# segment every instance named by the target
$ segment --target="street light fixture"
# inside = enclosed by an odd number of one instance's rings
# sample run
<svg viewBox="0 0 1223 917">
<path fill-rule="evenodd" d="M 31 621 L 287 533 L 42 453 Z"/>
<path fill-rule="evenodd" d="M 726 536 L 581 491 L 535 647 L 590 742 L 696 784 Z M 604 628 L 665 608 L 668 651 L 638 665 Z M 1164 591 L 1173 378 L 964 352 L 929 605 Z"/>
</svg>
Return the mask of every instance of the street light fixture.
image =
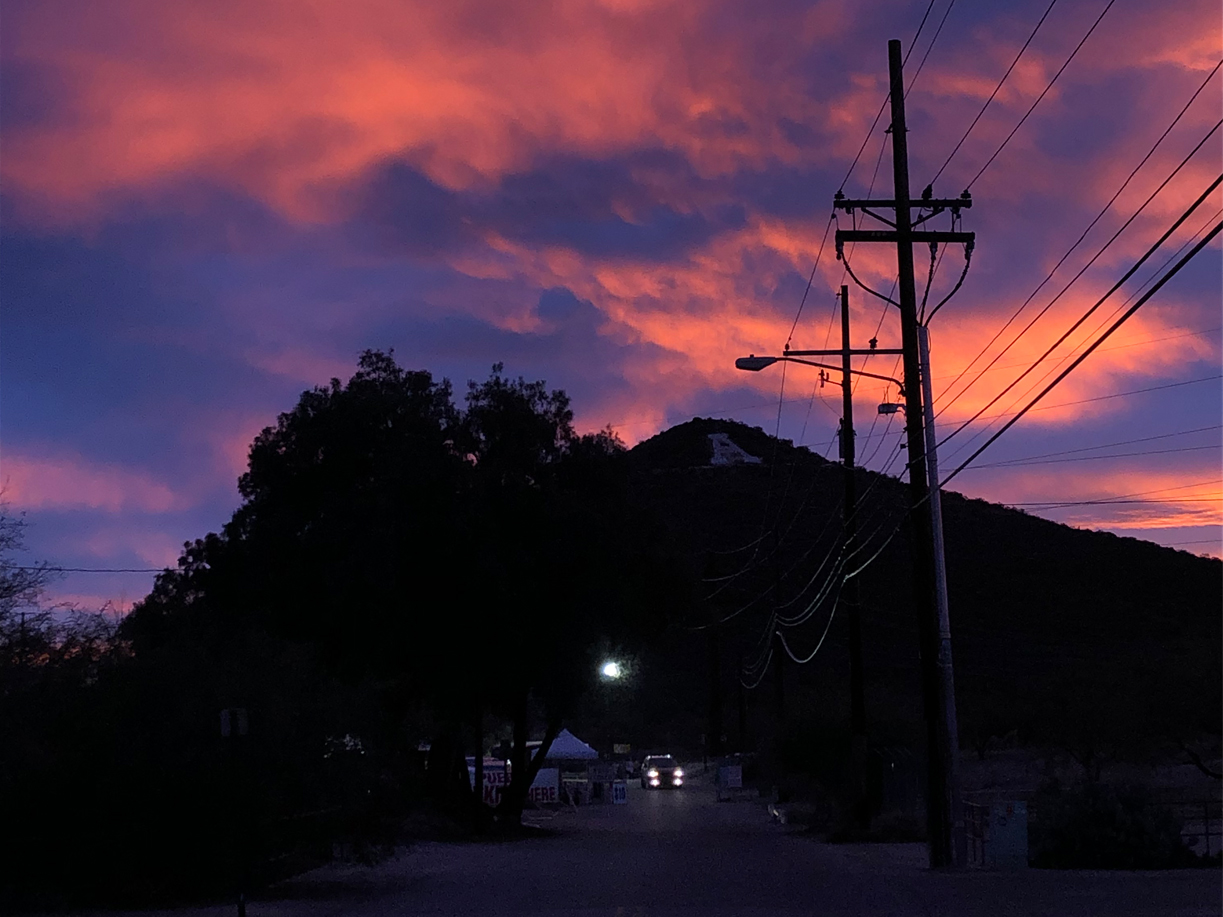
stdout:
<svg viewBox="0 0 1223 917">
<path fill-rule="evenodd" d="M 757 357 L 754 355 L 749 355 L 751 356 L 738 358 L 735 363 L 737 369 L 748 371 L 759 371 L 776 362 L 778 358 L 774 357 Z"/>
</svg>

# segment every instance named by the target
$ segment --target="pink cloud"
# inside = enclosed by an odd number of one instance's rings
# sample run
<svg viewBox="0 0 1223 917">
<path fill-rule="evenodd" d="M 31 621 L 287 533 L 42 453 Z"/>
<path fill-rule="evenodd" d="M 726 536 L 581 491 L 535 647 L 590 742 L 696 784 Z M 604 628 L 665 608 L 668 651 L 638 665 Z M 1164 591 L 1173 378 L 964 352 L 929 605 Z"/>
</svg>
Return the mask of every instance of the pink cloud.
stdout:
<svg viewBox="0 0 1223 917">
<path fill-rule="evenodd" d="M 191 500 L 149 475 L 117 466 L 91 463 L 79 456 L 29 455 L 6 450 L 0 473 L 5 500 L 18 510 L 50 509 L 57 510 L 90 509 L 117 512 L 132 510 L 160 513 L 183 509 L 191 505 Z"/>
</svg>

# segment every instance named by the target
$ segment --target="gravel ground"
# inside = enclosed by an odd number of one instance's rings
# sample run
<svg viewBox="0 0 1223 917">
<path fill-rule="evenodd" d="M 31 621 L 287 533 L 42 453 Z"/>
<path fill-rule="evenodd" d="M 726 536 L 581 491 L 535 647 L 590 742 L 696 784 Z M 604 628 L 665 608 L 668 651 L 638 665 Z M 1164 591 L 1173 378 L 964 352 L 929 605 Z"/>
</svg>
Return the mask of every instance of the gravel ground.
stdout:
<svg viewBox="0 0 1223 917">
<path fill-rule="evenodd" d="M 1223 914 L 1223 876 L 1218 869 L 1131 873 L 1042 871 L 941 873 L 928 870 L 922 845 L 826 845 L 772 821 L 762 804 L 752 801 L 716 803 L 712 789 L 699 781 L 679 792 L 644 791 L 631 783 L 628 805 L 587 807 L 555 813 L 535 813 L 532 821 L 551 830 L 550 836 L 503 843 L 418 844 L 375 868 L 328 866 L 285 883 L 247 905 L 249 917 L 390 917 L 396 915 L 581 915 L 585 917 L 712 917 L 780 915 L 884 915 L 934 917 L 960 915 L 1073 915 L 1077 917 L 1166 917 Z M 182 917 L 216 917 L 237 914 L 233 905 L 143 913 Z"/>
</svg>

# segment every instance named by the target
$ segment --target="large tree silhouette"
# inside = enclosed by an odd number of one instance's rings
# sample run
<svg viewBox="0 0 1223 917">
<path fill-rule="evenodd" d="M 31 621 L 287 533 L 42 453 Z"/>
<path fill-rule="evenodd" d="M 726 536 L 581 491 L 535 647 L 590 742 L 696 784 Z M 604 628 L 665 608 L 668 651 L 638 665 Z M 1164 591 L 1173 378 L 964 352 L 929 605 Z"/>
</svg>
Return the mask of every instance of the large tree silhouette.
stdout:
<svg viewBox="0 0 1223 917">
<path fill-rule="evenodd" d="M 244 501 L 223 530 L 187 546 L 178 568 L 163 575 L 126 628 L 137 642 L 186 626 L 213 645 L 255 628 L 309 646 L 329 669 L 349 679 L 386 679 L 400 705 L 423 707 L 433 725 L 428 777 L 436 798 L 453 807 L 469 804 L 463 736 L 488 713 L 513 721 L 513 779 L 499 813 L 517 822 L 531 780 L 563 718 L 591 680 L 590 648 L 600 639 L 624 639 L 661 616 L 649 614 L 670 574 L 632 510 L 623 448 L 610 433 L 579 435 L 574 431 L 568 397 L 537 382 L 508 379 L 497 365 L 485 383 L 470 384 L 462 410 L 454 404 L 449 384 L 399 367 L 390 354 L 366 351 L 353 378 L 304 393 L 296 407 L 256 437 L 239 487 Z M 533 763 L 526 754 L 533 706 L 545 712 L 545 749 Z"/>
</svg>

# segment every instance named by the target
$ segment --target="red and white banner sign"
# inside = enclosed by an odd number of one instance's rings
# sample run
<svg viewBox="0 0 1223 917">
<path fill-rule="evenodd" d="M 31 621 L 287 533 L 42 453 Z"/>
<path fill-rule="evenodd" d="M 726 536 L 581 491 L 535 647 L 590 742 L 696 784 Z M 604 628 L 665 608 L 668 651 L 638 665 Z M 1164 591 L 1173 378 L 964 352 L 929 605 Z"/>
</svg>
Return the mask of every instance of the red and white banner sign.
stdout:
<svg viewBox="0 0 1223 917">
<path fill-rule="evenodd" d="M 510 784 L 510 770 L 500 761 L 485 763 L 482 797 L 484 804 L 494 807 L 499 804 L 503 790 Z M 559 802 L 559 771 L 555 768 L 541 768 L 528 791 L 527 798 L 534 804 L 555 803 Z M 469 780 L 474 784 L 474 767 L 469 766 Z"/>
</svg>

